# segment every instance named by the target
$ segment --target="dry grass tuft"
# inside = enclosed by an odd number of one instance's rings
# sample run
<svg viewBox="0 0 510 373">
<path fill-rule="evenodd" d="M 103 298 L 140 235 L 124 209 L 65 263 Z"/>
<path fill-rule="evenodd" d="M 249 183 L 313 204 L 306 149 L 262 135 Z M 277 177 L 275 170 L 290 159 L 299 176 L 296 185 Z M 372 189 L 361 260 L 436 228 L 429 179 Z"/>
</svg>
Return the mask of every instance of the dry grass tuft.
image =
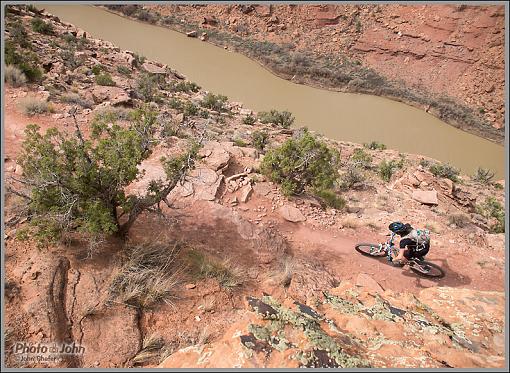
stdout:
<svg viewBox="0 0 510 373">
<path fill-rule="evenodd" d="M 442 231 L 441 227 L 439 223 L 432 221 L 430 221 L 425 224 L 425 228 L 427 229 L 431 232 L 436 233 L 438 234 L 442 232 Z"/>
<path fill-rule="evenodd" d="M 231 289 L 241 286 L 245 281 L 246 275 L 244 270 L 234 264 L 228 259 L 220 260 L 206 255 L 198 250 L 193 249 L 187 252 L 188 271 L 195 279 L 212 278 L 216 279 L 222 288 Z"/>
<path fill-rule="evenodd" d="M 181 245 L 155 244 L 148 243 L 132 246 L 128 248 L 127 261 L 113 280 L 109 289 L 109 301 L 117 301 L 135 307 L 146 308 L 162 302 L 173 306 L 172 300 L 177 298 L 176 294 L 176 287 L 181 282 L 180 277 L 183 268 L 177 261 L 177 257 L 181 249 Z"/>
<path fill-rule="evenodd" d="M 452 214 L 448 216 L 448 220 L 449 224 L 453 224 L 460 228 L 463 228 L 467 226 L 471 223 L 471 220 L 469 216 L 465 214 L 461 213 L 455 213 L 457 214 Z"/>
<path fill-rule="evenodd" d="M 160 336 L 155 333 L 144 337 L 142 344 L 142 348 L 132 359 L 133 363 L 137 364 L 141 364 L 151 362 L 160 362 L 162 353 L 165 346 L 165 342 Z"/>
<path fill-rule="evenodd" d="M 5 68 L 4 73 L 4 77 L 6 84 L 11 86 L 14 87 L 19 87 L 24 85 L 27 81 L 27 79 L 25 75 L 20 69 L 15 66 L 11 65 L 6 65 Z"/>
<path fill-rule="evenodd" d="M 280 279 L 279 283 L 284 287 L 289 287 L 296 269 L 296 264 L 293 259 L 289 256 L 286 256 L 283 261 L 283 271 L 281 272 Z"/>
<path fill-rule="evenodd" d="M 347 216 L 340 221 L 340 223 L 344 228 L 348 228 L 357 229 L 360 225 L 360 219 L 355 217 Z"/>
<path fill-rule="evenodd" d="M 23 113 L 28 116 L 33 116 L 38 114 L 42 114 L 50 112 L 54 112 L 54 110 L 50 103 L 42 99 L 34 97 L 26 97 L 20 101 L 19 106 Z"/>
</svg>

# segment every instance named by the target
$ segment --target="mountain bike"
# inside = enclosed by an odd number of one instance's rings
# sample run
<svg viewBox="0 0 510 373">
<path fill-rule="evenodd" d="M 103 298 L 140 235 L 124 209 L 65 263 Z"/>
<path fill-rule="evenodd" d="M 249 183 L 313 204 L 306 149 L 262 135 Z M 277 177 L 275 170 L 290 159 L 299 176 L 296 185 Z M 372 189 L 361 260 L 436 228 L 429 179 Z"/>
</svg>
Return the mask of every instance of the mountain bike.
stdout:
<svg viewBox="0 0 510 373">
<path fill-rule="evenodd" d="M 399 249 L 394 244 L 395 233 L 391 233 L 389 238 L 386 242 L 377 244 L 369 243 L 360 243 L 355 246 L 356 251 L 366 256 L 370 256 L 376 258 L 386 258 L 386 260 L 396 266 L 393 261 L 393 256 L 397 256 Z M 438 266 L 423 259 L 417 257 L 409 260 L 405 263 L 411 270 L 419 275 L 426 277 L 441 278 L 445 275 L 444 271 Z"/>
</svg>

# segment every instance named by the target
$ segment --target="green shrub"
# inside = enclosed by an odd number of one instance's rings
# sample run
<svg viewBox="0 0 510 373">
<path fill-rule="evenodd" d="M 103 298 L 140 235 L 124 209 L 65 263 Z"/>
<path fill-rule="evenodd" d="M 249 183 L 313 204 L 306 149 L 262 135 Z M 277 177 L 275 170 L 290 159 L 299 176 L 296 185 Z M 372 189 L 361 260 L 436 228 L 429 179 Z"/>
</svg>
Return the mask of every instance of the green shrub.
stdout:
<svg viewBox="0 0 510 373">
<path fill-rule="evenodd" d="M 431 163 L 430 161 L 425 159 L 421 159 L 419 163 L 423 168 L 429 168 L 429 167 Z"/>
<path fill-rule="evenodd" d="M 180 111 L 184 110 L 183 109 L 183 101 L 177 98 L 173 97 L 168 101 L 168 105 L 170 108 Z"/>
<path fill-rule="evenodd" d="M 12 65 L 18 67 L 25 75 L 29 82 L 40 82 L 42 79 L 43 73 L 41 69 L 37 66 L 39 63 L 37 56 L 33 53 L 28 53 L 24 51 L 23 54 L 19 54 L 16 50 L 14 44 L 10 41 L 5 41 L 4 53 L 5 65 Z"/>
<path fill-rule="evenodd" d="M 146 57 L 142 55 L 136 54 L 138 53 L 133 53 L 134 61 L 134 66 L 138 68 L 142 66 L 146 59 Z"/>
<path fill-rule="evenodd" d="M 41 12 L 34 6 L 36 5 L 29 4 L 27 5 L 26 6 L 26 10 L 30 12 L 39 14 Z"/>
<path fill-rule="evenodd" d="M 403 166 L 403 159 L 402 157 L 399 161 L 393 160 L 389 161 L 389 162 L 385 160 L 381 161 L 378 167 L 378 171 L 379 175 L 384 181 L 388 182 L 390 181 L 392 176 L 396 170 L 402 168 Z"/>
<path fill-rule="evenodd" d="M 52 112 L 55 110 L 53 108 L 47 101 L 33 97 L 28 97 L 20 101 L 20 105 L 21 109 L 25 115 L 30 116 Z"/>
<path fill-rule="evenodd" d="M 115 122 L 110 115 L 103 116 L 101 120 L 95 120 L 90 123 L 89 135 L 85 138 L 78 127 L 78 135 L 74 133 L 62 132 L 53 127 L 42 133 L 37 125 L 27 125 L 21 154 L 18 158 L 26 185 L 31 186 L 29 206 L 30 212 L 38 221 L 32 220 L 45 240 L 52 241 L 61 238 L 64 233 L 79 232 L 90 237 L 117 234 L 125 237 L 132 225 L 144 210 L 150 209 L 161 202 L 190 168 L 197 154 L 198 146 L 192 143 L 187 153 L 167 159 L 163 157 L 160 160 L 165 171 L 166 178 L 150 182 L 143 196 L 125 193 L 125 187 L 141 176 L 140 164 L 149 157 L 154 144 L 156 143 L 157 113 L 144 106 L 132 112 L 130 125 L 121 125 Z M 119 210 L 127 217 L 122 223 L 119 219 Z"/>
<path fill-rule="evenodd" d="M 133 111 L 134 110 L 120 107 L 105 107 L 98 109 L 94 110 L 95 114 L 94 119 L 95 122 L 114 122 L 118 120 L 128 121 L 132 120 L 132 115 Z"/>
<path fill-rule="evenodd" d="M 291 113 L 287 111 L 278 111 L 273 109 L 268 112 L 263 111 L 258 114 L 258 118 L 261 123 L 265 124 L 272 123 L 278 126 L 285 128 L 289 128 L 293 124 L 295 119 Z"/>
<path fill-rule="evenodd" d="M 176 92 L 183 92 L 188 93 L 193 92 L 195 93 L 199 91 L 201 87 L 195 83 L 194 82 L 180 81 L 176 83 L 174 83 L 171 87 L 171 91 Z"/>
<path fill-rule="evenodd" d="M 154 101 L 159 89 L 158 80 L 156 76 L 146 73 L 142 73 L 139 77 L 135 83 L 135 95 L 139 98 L 146 102 Z"/>
<path fill-rule="evenodd" d="M 127 67 L 122 65 L 118 65 L 120 66 L 117 66 L 117 72 L 121 74 L 126 76 L 130 76 L 131 72 L 131 70 Z"/>
<path fill-rule="evenodd" d="M 261 163 L 261 171 L 271 180 L 281 185 L 282 191 L 285 195 L 300 195 L 308 189 L 315 193 L 324 190 L 331 189 L 338 177 L 338 170 L 339 154 L 336 150 L 328 148 L 326 144 L 318 140 L 305 129 L 298 138 L 288 140 L 278 148 L 268 151 Z"/>
<path fill-rule="evenodd" d="M 349 162 L 343 171 L 342 175 L 340 177 L 340 185 L 342 189 L 349 189 L 365 181 L 366 177 L 363 171 L 358 163 L 353 163 Z"/>
<path fill-rule="evenodd" d="M 382 143 L 380 143 L 376 141 L 372 141 L 371 143 L 365 143 L 362 145 L 366 148 L 373 150 L 384 150 L 386 149 L 386 145 Z"/>
<path fill-rule="evenodd" d="M 76 44 L 77 42 L 77 37 L 71 33 L 67 33 L 62 36 L 62 38 L 66 43 L 71 44 Z"/>
<path fill-rule="evenodd" d="M 235 138 L 233 142 L 235 146 L 242 147 L 246 147 L 248 144 L 243 140 L 239 138 Z"/>
<path fill-rule="evenodd" d="M 265 131 L 257 131 L 259 130 L 255 131 L 251 134 L 251 143 L 254 147 L 255 148 L 260 151 L 263 151 L 268 142 L 269 134 Z"/>
<path fill-rule="evenodd" d="M 30 233 L 29 228 L 25 227 L 24 227 L 17 230 L 15 236 L 17 240 L 22 242 L 27 241 L 28 241 L 30 237 Z"/>
<path fill-rule="evenodd" d="M 97 84 L 103 86 L 115 86 L 116 84 L 109 73 L 105 72 L 98 75 L 97 75 L 95 79 Z"/>
<path fill-rule="evenodd" d="M 243 118 L 243 124 L 250 125 L 252 125 L 256 122 L 256 118 L 252 115 L 251 114 Z"/>
<path fill-rule="evenodd" d="M 147 22 L 152 24 L 156 23 L 157 19 L 158 19 L 157 16 L 152 13 L 151 12 L 144 9 L 138 9 L 136 13 L 134 15 L 135 17 L 144 22 Z"/>
<path fill-rule="evenodd" d="M 328 206 L 335 209 L 339 210 L 343 209 L 346 205 L 346 202 L 344 198 L 340 196 L 332 190 L 330 189 L 326 189 L 324 190 L 320 190 L 315 193 L 316 197 L 318 197 L 324 205 Z"/>
<path fill-rule="evenodd" d="M 357 18 L 355 22 L 356 32 L 358 33 L 362 31 L 362 25 L 359 19 Z"/>
<path fill-rule="evenodd" d="M 8 65 L 5 67 L 4 74 L 5 83 L 13 87 L 19 87 L 25 84 L 27 80 L 26 76 L 25 75 L 18 67 L 12 65 Z"/>
<path fill-rule="evenodd" d="M 198 115 L 199 113 L 199 107 L 192 102 L 190 101 L 185 101 L 183 107 L 183 113 L 185 118 L 186 118 Z"/>
<path fill-rule="evenodd" d="M 175 136 L 178 136 L 179 129 L 179 125 L 178 124 L 176 125 L 170 121 L 165 121 L 162 126 L 161 132 L 161 136 L 164 138 Z"/>
<path fill-rule="evenodd" d="M 485 184 L 490 184 L 492 181 L 495 175 L 495 173 L 489 169 L 487 169 L 479 167 L 476 172 L 473 176 L 473 180 L 480 183 Z"/>
<path fill-rule="evenodd" d="M 215 95 L 211 93 L 207 93 L 203 100 L 202 100 L 200 104 L 201 106 L 215 111 L 222 112 L 226 111 L 225 107 L 225 103 L 226 103 L 228 99 L 226 96 L 222 95 Z"/>
<path fill-rule="evenodd" d="M 458 181 L 458 177 L 460 173 L 458 169 L 447 163 L 448 164 L 441 164 L 437 163 L 439 164 L 434 164 L 429 167 L 429 170 L 434 176 L 439 177 L 447 178 L 455 182 Z"/>
<path fill-rule="evenodd" d="M 103 70 L 104 72 L 105 68 L 104 66 L 100 64 L 97 64 L 93 66 L 91 70 L 94 75 L 99 75 Z"/>
<path fill-rule="evenodd" d="M 476 212 L 481 215 L 488 219 L 494 218 L 497 221 L 490 226 L 490 231 L 493 233 L 505 233 L 505 214 L 504 207 L 493 197 L 487 197 L 484 203 L 480 204 L 475 207 Z"/>
<path fill-rule="evenodd" d="M 370 167 L 372 160 L 372 156 L 370 155 L 362 149 L 360 148 L 356 148 L 350 158 L 350 161 L 354 163 L 359 165 L 361 167 L 366 168 Z"/>
<path fill-rule="evenodd" d="M 86 59 L 87 58 L 83 55 L 77 57 L 75 47 L 69 47 L 66 49 L 64 49 L 60 51 L 60 55 L 64 63 L 64 65 L 72 71 L 73 71 L 77 68 L 83 65 Z"/>
<path fill-rule="evenodd" d="M 18 23 L 14 23 L 11 25 L 9 25 L 10 36 L 11 36 L 13 42 L 23 48 L 28 48 L 30 47 L 29 38 L 28 34 L 24 27 L 22 23 Z"/>
<path fill-rule="evenodd" d="M 198 115 L 203 115 L 198 106 L 192 102 L 188 100 L 182 100 L 175 98 L 171 98 L 168 103 L 169 107 L 183 113 L 184 117 L 186 118 Z"/>
<path fill-rule="evenodd" d="M 38 17 L 34 17 L 31 21 L 32 30 L 39 33 L 46 34 L 48 35 L 53 34 L 53 27 L 51 23 L 45 21 Z"/>
</svg>

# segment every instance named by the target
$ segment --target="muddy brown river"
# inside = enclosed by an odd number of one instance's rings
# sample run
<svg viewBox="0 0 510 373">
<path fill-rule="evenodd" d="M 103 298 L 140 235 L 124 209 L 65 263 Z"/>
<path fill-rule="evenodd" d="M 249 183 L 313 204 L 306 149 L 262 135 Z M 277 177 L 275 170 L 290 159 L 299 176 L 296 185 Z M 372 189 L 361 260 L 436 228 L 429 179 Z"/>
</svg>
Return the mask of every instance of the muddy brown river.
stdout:
<svg viewBox="0 0 510 373">
<path fill-rule="evenodd" d="M 223 49 L 168 29 L 127 19 L 96 7 L 87 5 L 44 5 L 45 9 L 62 20 L 80 27 L 93 37 L 110 41 L 122 49 L 130 50 L 168 65 L 209 91 L 226 95 L 230 100 L 242 102 L 245 107 L 258 111 L 274 109 L 291 111 L 296 117 L 295 125 L 307 127 L 330 138 L 361 143 L 374 140 L 384 143 L 389 147 L 404 152 L 425 155 L 444 162 L 449 162 L 467 174 L 472 174 L 479 166 L 495 170 L 498 178 L 504 178 L 505 158 L 504 147 L 455 128 L 421 110 L 399 102 L 371 95 L 341 93 L 304 86 L 279 78 L 252 60 L 240 54 Z"/>
</svg>

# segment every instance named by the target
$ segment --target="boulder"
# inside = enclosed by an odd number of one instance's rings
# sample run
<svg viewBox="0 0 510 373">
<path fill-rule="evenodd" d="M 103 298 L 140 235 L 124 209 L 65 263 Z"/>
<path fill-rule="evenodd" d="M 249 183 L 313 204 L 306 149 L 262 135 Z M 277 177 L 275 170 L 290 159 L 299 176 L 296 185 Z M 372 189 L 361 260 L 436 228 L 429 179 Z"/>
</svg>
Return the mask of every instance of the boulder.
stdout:
<svg viewBox="0 0 510 373">
<path fill-rule="evenodd" d="M 272 185 L 270 183 L 266 182 L 258 182 L 260 183 L 256 183 L 253 187 L 254 191 L 261 196 L 267 196 L 273 189 Z"/>
<path fill-rule="evenodd" d="M 128 93 L 123 89 L 119 87 L 111 86 L 95 86 L 92 90 L 92 97 L 96 105 L 105 101 L 110 101 L 112 105 L 121 105 L 125 104 L 128 105 L 131 103 L 131 99 Z"/>
<path fill-rule="evenodd" d="M 433 190 L 432 191 L 414 190 L 412 194 L 412 198 L 417 201 L 423 204 L 432 205 L 436 205 L 438 204 L 437 191 Z"/>
<path fill-rule="evenodd" d="M 16 164 L 14 171 L 15 174 L 18 175 L 22 175 L 23 173 L 23 169 L 21 165 L 20 164 Z"/>
<path fill-rule="evenodd" d="M 204 25 L 217 26 L 218 22 L 215 18 L 209 17 L 203 17 L 203 19 L 202 24 Z"/>
<path fill-rule="evenodd" d="M 204 157 L 205 164 L 213 170 L 216 171 L 223 168 L 228 165 L 230 159 L 230 155 L 228 151 L 219 143 L 214 141 L 209 141 L 211 142 L 206 143 L 199 153 L 199 156 Z"/>
<path fill-rule="evenodd" d="M 283 205 L 279 210 L 280 215 L 286 220 L 292 222 L 298 222 L 305 221 L 306 217 L 302 214 L 300 210 L 292 206 L 288 205 Z"/>
<path fill-rule="evenodd" d="M 166 75 L 167 73 L 167 71 L 163 68 L 151 63 L 145 62 L 142 66 L 144 70 L 152 74 Z"/>
<path fill-rule="evenodd" d="M 223 174 L 222 176 L 218 177 L 216 182 L 211 185 L 206 185 L 199 188 L 197 186 L 197 192 L 196 194 L 198 199 L 209 201 L 212 201 L 216 199 L 219 190 L 224 178 Z"/>
<path fill-rule="evenodd" d="M 462 206 L 467 207 L 475 206 L 474 205 L 476 201 L 476 191 L 471 188 L 464 185 L 458 185 L 454 188 L 453 192 L 453 196 L 456 202 Z"/>
<path fill-rule="evenodd" d="M 246 203 L 251 195 L 253 191 L 252 185 L 248 184 L 241 189 L 240 196 L 240 201 L 244 203 Z"/>
<path fill-rule="evenodd" d="M 190 173 L 189 175 L 192 179 L 194 184 L 202 184 L 211 185 L 217 181 L 218 177 L 217 173 L 210 169 L 209 168 L 199 167 L 200 168 L 193 169 Z"/>
<path fill-rule="evenodd" d="M 241 150 L 244 156 L 247 157 L 255 159 L 257 159 L 259 154 L 257 150 L 258 149 L 247 147 L 242 147 Z"/>
<path fill-rule="evenodd" d="M 189 37 L 197 37 L 198 34 L 196 30 L 188 32 L 185 34 Z"/>
</svg>

